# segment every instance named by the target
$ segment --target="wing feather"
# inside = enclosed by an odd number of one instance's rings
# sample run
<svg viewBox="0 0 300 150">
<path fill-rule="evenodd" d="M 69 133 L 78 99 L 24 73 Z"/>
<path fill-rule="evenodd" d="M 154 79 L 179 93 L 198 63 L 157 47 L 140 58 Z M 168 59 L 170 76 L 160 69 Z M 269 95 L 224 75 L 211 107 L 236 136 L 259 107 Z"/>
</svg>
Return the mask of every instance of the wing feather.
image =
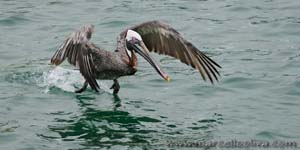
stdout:
<svg viewBox="0 0 300 150">
<path fill-rule="evenodd" d="M 93 49 L 93 44 L 89 42 L 89 40 L 93 31 L 94 26 L 90 25 L 91 26 L 85 26 L 81 28 L 81 30 L 74 33 L 69 37 L 68 37 L 62 45 L 55 53 L 51 60 L 51 64 L 59 65 L 67 58 L 68 62 L 73 65 L 79 67 L 80 72 L 88 82 L 92 89 L 98 92 L 99 86 L 96 80 L 95 69 L 93 58 L 91 52 L 92 47 Z"/>
<path fill-rule="evenodd" d="M 136 26 L 130 28 L 140 34 L 145 44 L 150 51 L 160 54 L 168 55 L 178 59 L 182 62 L 186 64 L 191 66 L 199 71 L 201 75 L 204 80 L 209 79 L 212 84 L 214 81 L 218 81 L 218 78 L 220 75 L 217 69 L 222 67 L 214 61 L 199 50 L 191 43 L 189 42 L 180 35 L 181 34 L 168 25 L 158 21 L 149 21 L 151 22 L 146 22 Z"/>
</svg>

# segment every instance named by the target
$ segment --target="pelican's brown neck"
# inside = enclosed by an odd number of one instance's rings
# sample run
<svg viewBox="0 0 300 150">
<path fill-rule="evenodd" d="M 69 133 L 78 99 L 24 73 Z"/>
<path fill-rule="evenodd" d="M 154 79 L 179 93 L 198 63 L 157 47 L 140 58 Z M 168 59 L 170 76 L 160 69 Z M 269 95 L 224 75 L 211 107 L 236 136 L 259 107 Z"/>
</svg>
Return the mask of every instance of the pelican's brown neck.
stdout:
<svg viewBox="0 0 300 150">
<path fill-rule="evenodd" d="M 129 58 L 129 64 L 128 65 L 136 69 L 137 69 L 138 63 L 137 57 L 133 51 L 132 56 L 133 57 Z"/>
<path fill-rule="evenodd" d="M 130 58 L 130 56 L 128 56 L 125 52 L 125 55 L 122 55 L 122 59 L 124 63 L 128 65 L 128 66 L 132 68 L 137 69 L 138 64 L 138 60 L 136 55 L 133 51 Z"/>
</svg>

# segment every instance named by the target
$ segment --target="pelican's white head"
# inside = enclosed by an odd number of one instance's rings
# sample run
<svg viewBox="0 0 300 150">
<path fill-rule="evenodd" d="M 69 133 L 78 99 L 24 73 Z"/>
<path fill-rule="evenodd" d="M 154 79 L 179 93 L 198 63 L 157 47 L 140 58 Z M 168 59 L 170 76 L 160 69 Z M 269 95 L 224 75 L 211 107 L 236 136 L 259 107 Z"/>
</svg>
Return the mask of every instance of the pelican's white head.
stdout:
<svg viewBox="0 0 300 150">
<path fill-rule="evenodd" d="M 126 40 L 129 41 L 133 40 L 134 41 L 135 40 L 142 41 L 142 39 L 139 33 L 136 32 L 132 30 L 128 30 L 126 36 Z"/>
<path fill-rule="evenodd" d="M 140 43 L 142 40 L 142 39 L 139 33 L 136 32 L 132 30 L 128 30 L 126 36 L 126 43 L 127 43 L 136 44 Z M 130 59 L 131 57 L 132 59 L 132 51 L 133 51 L 132 47 L 129 47 L 129 44 L 127 44 L 126 51 L 126 52 Z"/>
</svg>

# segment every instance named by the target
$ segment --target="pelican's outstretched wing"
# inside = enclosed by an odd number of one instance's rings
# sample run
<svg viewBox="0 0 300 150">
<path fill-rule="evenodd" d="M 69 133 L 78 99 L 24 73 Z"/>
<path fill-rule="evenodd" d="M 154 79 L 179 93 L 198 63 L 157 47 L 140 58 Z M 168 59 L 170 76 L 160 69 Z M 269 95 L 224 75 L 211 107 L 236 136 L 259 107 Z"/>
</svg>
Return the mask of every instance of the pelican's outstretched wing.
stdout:
<svg viewBox="0 0 300 150">
<path fill-rule="evenodd" d="M 216 67 L 222 68 L 217 63 L 200 51 L 191 43 L 186 40 L 174 29 L 168 25 L 158 21 L 149 21 L 151 22 L 146 22 L 133 27 L 129 28 L 139 33 L 142 37 L 143 41 L 149 50 L 157 53 L 171 56 L 178 59 L 182 62 L 195 68 L 199 71 L 203 79 L 206 80 L 206 77 L 208 77 L 212 84 L 214 82 L 213 77 L 217 82 L 220 75 Z"/>
<path fill-rule="evenodd" d="M 68 58 L 68 62 L 73 65 L 79 67 L 80 72 L 88 82 L 92 89 L 98 92 L 99 86 L 96 81 L 95 73 L 95 69 L 93 59 L 91 53 L 91 49 L 94 47 L 92 43 L 88 42 L 91 37 L 94 28 L 93 24 L 88 26 L 83 26 L 80 31 L 74 32 L 71 36 L 70 35 L 58 50 L 57 50 L 51 60 L 51 63 L 57 65 L 61 64 L 65 59 L 66 58 Z"/>
</svg>

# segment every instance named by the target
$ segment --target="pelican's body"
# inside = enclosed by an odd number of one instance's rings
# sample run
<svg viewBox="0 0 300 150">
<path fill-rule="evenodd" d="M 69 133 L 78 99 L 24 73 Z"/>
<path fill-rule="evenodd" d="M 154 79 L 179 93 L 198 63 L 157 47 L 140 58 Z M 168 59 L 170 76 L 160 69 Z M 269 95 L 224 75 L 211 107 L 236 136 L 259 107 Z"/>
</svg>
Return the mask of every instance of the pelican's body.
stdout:
<svg viewBox="0 0 300 150">
<path fill-rule="evenodd" d="M 170 81 L 169 77 L 150 56 L 149 52 L 153 51 L 161 54 L 165 54 L 176 58 L 198 70 L 204 80 L 208 77 L 213 84 L 213 79 L 218 80 L 217 76 L 219 73 L 215 67 L 221 67 L 207 56 L 201 52 L 189 42 L 182 38 L 180 34 L 176 30 L 165 24 L 158 21 L 150 21 L 127 29 L 120 34 L 117 41 L 117 47 L 115 51 L 106 51 L 96 46 L 89 41 L 95 28 L 93 25 L 83 27 L 78 31 L 72 34 L 55 53 L 51 60 L 51 64 L 59 65 L 67 58 L 70 63 L 79 68 L 80 71 L 86 80 L 82 88 L 75 92 L 83 92 L 89 84 L 92 89 L 98 92 L 99 86 L 96 81 L 96 79 L 109 80 L 115 81 L 111 88 L 114 89 L 114 94 L 117 94 L 120 88 L 117 79 L 122 76 L 133 75 L 137 70 L 137 64 L 138 60 L 136 54 L 137 53 L 147 60 L 164 79 Z"/>
<path fill-rule="evenodd" d="M 128 56 L 124 56 L 124 53 L 117 51 L 112 52 L 103 50 L 99 48 L 95 47 L 95 49 L 91 50 L 91 54 L 93 57 L 93 61 L 95 65 L 95 73 L 96 79 L 109 80 L 117 79 L 118 78 L 122 76 L 131 75 L 133 75 L 137 70 L 136 66 L 129 66 L 126 62 L 126 57 Z"/>
</svg>

